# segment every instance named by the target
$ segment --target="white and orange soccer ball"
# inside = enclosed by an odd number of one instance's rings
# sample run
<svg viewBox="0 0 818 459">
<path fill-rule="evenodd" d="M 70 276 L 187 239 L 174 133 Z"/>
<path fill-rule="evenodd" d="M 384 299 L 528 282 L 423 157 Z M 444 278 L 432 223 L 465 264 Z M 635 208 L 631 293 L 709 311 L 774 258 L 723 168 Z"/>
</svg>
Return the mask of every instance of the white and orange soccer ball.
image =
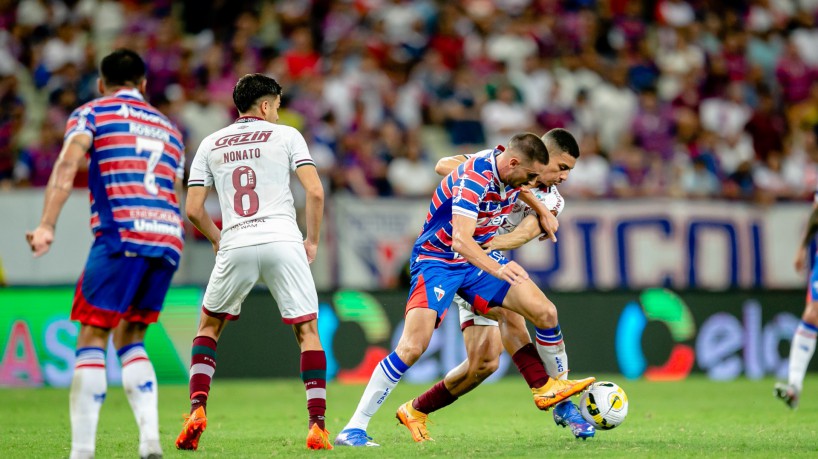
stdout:
<svg viewBox="0 0 818 459">
<path fill-rule="evenodd" d="M 580 411 L 584 419 L 599 429 L 607 430 L 612 429 L 621 424 L 627 416 L 628 410 L 628 399 L 623 389 L 613 382 L 605 381 L 601 381 L 593 384 L 581 396 L 579 405 Z"/>
</svg>

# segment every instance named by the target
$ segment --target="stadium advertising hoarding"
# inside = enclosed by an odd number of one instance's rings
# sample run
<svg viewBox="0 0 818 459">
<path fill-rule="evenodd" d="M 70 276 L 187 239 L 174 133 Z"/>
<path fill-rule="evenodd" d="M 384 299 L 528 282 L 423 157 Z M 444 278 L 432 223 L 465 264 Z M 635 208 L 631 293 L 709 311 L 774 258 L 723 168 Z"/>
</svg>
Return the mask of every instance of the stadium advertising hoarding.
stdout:
<svg viewBox="0 0 818 459">
<path fill-rule="evenodd" d="M 532 242 L 510 256 L 525 266 L 539 284 L 555 290 L 641 289 L 660 285 L 679 290 L 690 288 L 720 289 L 731 288 L 802 288 L 806 279 L 792 270 L 792 260 L 810 209 L 809 203 L 782 203 L 767 207 L 738 203 L 654 199 L 619 201 L 585 201 L 569 199 L 561 218 L 558 244 Z M 369 291 L 400 287 L 412 244 L 418 235 L 429 204 L 427 199 L 354 199 L 334 196 L 328 203 L 324 242 L 318 258 L 311 268 L 320 291 L 338 287 Z M 67 203 L 54 245 L 46 260 L 66 259 L 77 263 L 46 263 L 31 256 L 28 246 L 15 238 L 0 238 L 0 285 L 58 285 L 74 283 L 81 273 L 92 239 L 88 226 L 87 192 L 75 191 Z M 36 226 L 38 217 L 29 211 L 42 205 L 43 197 L 39 190 L 19 190 L 0 195 L 0 214 L 8 217 L 4 229 L 8 234 L 22 234 Z M 182 261 L 174 279 L 176 285 L 205 285 L 214 266 L 210 242 L 190 240 L 185 248 Z M 217 214 L 219 205 L 215 199 L 208 208 Z"/>
<path fill-rule="evenodd" d="M 803 202 L 764 207 L 740 203 L 664 200 L 627 201 L 568 201 L 560 220 L 559 243 L 531 243 L 509 255 L 524 266 L 540 285 L 559 290 L 642 289 L 659 285 L 680 290 L 691 288 L 719 289 L 736 288 L 801 288 L 806 279 L 793 270 L 792 261 L 811 207 Z M 428 207 L 428 201 L 357 200 L 337 198 L 333 212 L 338 244 L 338 284 L 349 288 L 372 290 L 395 287 L 408 260 L 411 246 L 418 234 Z"/>
<path fill-rule="evenodd" d="M 569 367 L 578 374 L 621 373 L 626 377 L 653 380 L 679 380 L 694 372 L 703 372 L 716 380 L 728 380 L 740 377 L 785 376 L 789 343 L 803 308 L 804 294 L 802 290 L 713 292 L 693 291 L 677 293 L 664 289 L 647 289 L 642 291 L 593 292 L 561 292 L 548 295 L 557 305 L 569 355 Z M 319 331 L 327 353 L 328 376 L 340 382 L 366 382 L 376 364 L 394 348 L 402 330 L 406 292 L 397 290 L 372 293 L 349 290 L 320 295 Z M 219 344 L 219 356 L 230 356 L 219 361 L 219 375 L 239 377 L 292 377 L 298 374 L 299 353 L 289 328 L 281 323 L 273 301 L 266 292 L 253 292 L 244 305 L 241 320 L 228 326 Z M 457 311 L 452 309 L 435 334 L 427 352 L 404 376 L 405 381 L 424 383 L 436 381 L 465 357 Z M 503 353 L 498 371 L 491 379 L 517 373 L 509 356 Z"/>
<path fill-rule="evenodd" d="M 644 378 L 650 380 L 681 380 L 693 372 L 703 372 L 716 380 L 728 380 L 740 377 L 785 376 L 789 343 L 803 307 L 804 291 L 672 292 L 663 288 L 638 291 L 592 292 L 561 292 L 549 296 L 557 304 L 569 354 L 569 367 L 577 374 L 620 373 L 629 378 Z M 78 326 L 67 319 L 73 292 L 67 288 L 47 289 L 2 289 L 0 298 L 0 386 L 67 386 L 70 382 Z M 375 365 L 397 344 L 402 328 L 406 291 L 396 290 L 371 293 L 347 290 L 320 295 L 319 331 L 327 353 L 328 377 L 342 383 L 366 383 Z M 274 301 L 265 290 L 254 290 L 245 302 L 240 320 L 229 324 L 220 340 L 218 378 L 297 377 L 299 369 L 299 352 L 290 328 L 282 323 Z M 146 345 L 161 383 L 187 384 L 191 342 L 198 322 L 201 289 L 192 288 L 172 288 L 158 326 L 150 327 Z M 426 384 L 437 380 L 466 357 L 456 311 L 450 309 L 423 357 L 403 376 L 406 381 Z M 503 353 L 498 371 L 488 381 L 517 373 L 509 356 Z M 116 385 L 120 378 L 116 354 L 109 348 L 107 364 L 110 380 Z"/>
<path fill-rule="evenodd" d="M 69 316 L 74 292 L 72 287 L 47 288 L 0 289 L 0 371 L 0 387 L 43 386 L 65 387 L 70 384 L 74 363 L 78 324 L 69 320 Z M 165 307 L 158 323 L 148 328 L 145 343 L 160 383 L 187 383 L 191 341 L 195 335 L 201 302 L 202 290 L 198 288 L 171 288 L 166 298 Z M 106 363 L 109 383 L 118 385 L 121 381 L 121 370 L 116 353 L 109 342 Z"/>
</svg>

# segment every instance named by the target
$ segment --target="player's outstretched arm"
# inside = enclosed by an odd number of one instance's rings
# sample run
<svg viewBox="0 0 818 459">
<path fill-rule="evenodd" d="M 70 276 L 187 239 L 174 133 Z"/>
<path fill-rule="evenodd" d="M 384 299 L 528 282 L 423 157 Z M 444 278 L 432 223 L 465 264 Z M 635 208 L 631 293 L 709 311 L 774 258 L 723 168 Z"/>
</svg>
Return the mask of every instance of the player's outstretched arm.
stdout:
<svg viewBox="0 0 818 459">
<path fill-rule="evenodd" d="M 306 217 L 307 235 L 304 243 L 307 256 L 308 262 L 312 263 L 317 255 L 317 250 L 320 239 L 320 231 L 323 217 L 324 199 L 324 194 L 323 187 L 315 166 L 311 165 L 307 165 L 296 168 L 296 175 L 304 188 L 306 193 Z"/>
<path fill-rule="evenodd" d="M 517 227 L 512 232 L 496 236 L 483 247 L 490 251 L 498 250 L 499 251 L 512 250 L 521 247 L 541 234 L 541 230 L 538 218 L 534 215 L 527 215 Z"/>
<path fill-rule="evenodd" d="M 213 246 L 214 252 L 218 252 L 220 239 L 220 231 L 206 210 L 204 206 L 210 187 L 200 186 L 190 186 L 186 197 L 185 210 L 188 218 L 201 233 L 205 235 Z"/>
<path fill-rule="evenodd" d="M 528 274 L 520 265 L 512 261 L 505 265 L 502 265 L 487 255 L 474 239 L 473 236 L 476 226 L 476 220 L 466 216 L 454 214 L 452 219 L 453 231 L 452 249 L 459 254 L 471 264 L 484 272 L 489 273 L 498 278 L 506 281 L 513 285 L 518 285 L 528 279 Z"/>
<path fill-rule="evenodd" d="M 437 163 L 435 167 L 435 172 L 439 175 L 446 176 L 454 170 L 461 164 L 468 160 L 468 155 L 457 155 L 441 158 Z"/>
<path fill-rule="evenodd" d="M 61 211 L 70 195 L 76 174 L 85 159 L 85 155 L 91 146 L 92 140 L 89 134 L 79 133 L 70 136 L 64 144 L 52 171 L 50 178 L 45 190 L 45 200 L 41 218 L 38 227 L 33 231 L 26 233 L 26 238 L 35 257 L 45 254 L 49 249 L 54 237 L 54 230 Z"/>
<path fill-rule="evenodd" d="M 523 188 L 519 194 L 519 198 L 536 212 L 539 217 L 539 222 L 544 236 L 550 239 L 554 242 L 557 242 L 556 233 L 559 226 L 557 219 L 545 205 L 538 199 L 534 195 L 530 190 Z"/>
<path fill-rule="evenodd" d="M 807 251 L 818 229 L 818 203 L 813 205 L 813 210 L 809 218 L 802 242 L 796 255 L 795 264 L 795 268 L 798 272 L 803 271 L 807 264 Z"/>
</svg>

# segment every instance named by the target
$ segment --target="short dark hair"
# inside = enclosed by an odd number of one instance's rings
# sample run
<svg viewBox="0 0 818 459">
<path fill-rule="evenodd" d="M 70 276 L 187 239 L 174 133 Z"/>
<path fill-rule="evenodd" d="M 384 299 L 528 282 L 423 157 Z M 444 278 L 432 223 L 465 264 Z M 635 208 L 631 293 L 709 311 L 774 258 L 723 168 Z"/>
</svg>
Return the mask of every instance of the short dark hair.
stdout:
<svg viewBox="0 0 818 459">
<path fill-rule="evenodd" d="M 548 151 L 542 139 L 537 135 L 530 133 L 518 133 L 511 138 L 508 145 L 508 149 L 512 149 L 524 155 L 527 159 L 544 164 L 548 164 L 549 160 Z"/>
<path fill-rule="evenodd" d="M 233 91 L 233 100 L 236 107 L 240 113 L 245 113 L 259 101 L 262 97 L 272 97 L 281 96 L 282 92 L 282 86 L 274 79 L 262 74 L 256 73 L 254 74 L 248 74 L 240 78 L 236 84 Z"/>
<path fill-rule="evenodd" d="M 556 128 L 548 131 L 542 138 L 543 142 L 551 141 L 562 152 L 564 152 L 575 158 L 579 158 L 580 154 L 580 150 L 577 142 L 573 135 L 568 131 L 562 128 Z"/>
<path fill-rule="evenodd" d="M 122 48 L 114 51 L 103 58 L 100 64 L 100 73 L 105 86 L 138 86 L 146 76 L 146 65 L 140 56 L 135 52 L 129 49 Z"/>
</svg>

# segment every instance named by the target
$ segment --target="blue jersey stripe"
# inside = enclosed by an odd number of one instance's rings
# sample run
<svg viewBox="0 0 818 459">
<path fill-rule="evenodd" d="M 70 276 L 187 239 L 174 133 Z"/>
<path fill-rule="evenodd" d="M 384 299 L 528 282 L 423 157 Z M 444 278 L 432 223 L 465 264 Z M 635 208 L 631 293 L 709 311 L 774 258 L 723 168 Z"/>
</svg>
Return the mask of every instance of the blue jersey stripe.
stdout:
<svg viewBox="0 0 818 459">
<path fill-rule="evenodd" d="M 491 222 L 511 212 L 519 190 L 501 184 L 494 165 L 494 151 L 490 154 L 475 155 L 442 180 L 434 192 L 423 228 L 413 247 L 413 259 L 432 257 L 432 258 L 457 263 L 466 262 L 452 250 L 450 242 L 442 240 L 440 236 L 444 234 L 451 240 L 453 214 L 466 215 L 475 218 L 479 227 L 495 226 L 495 229 L 476 236 L 475 240 L 481 245 L 494 237 L 498 223 Z M 501 194 L 506 194 L 506 199 L 501 198 Z"/>
<path fill-rule="evenodd" d="M 174 189 L 175 174 L 184 164 L 184 150 L 181 134 L 163 114 L 143 101 L 135 91 L 124 90 L 112 96 L 101 97 L 78 108 L 70 115 L 66 130 L 66 137 L 78 131 L 92 134 L 93 143 L 89 153 L 89 189 L 91 193 L 92 230 L 97 237 L 108 240 L 108 246 L 115 250 L 128 250 L 144 256 L 165 257 L 177 263 L 183 244 L 182 220 Z"/>
</svg>

